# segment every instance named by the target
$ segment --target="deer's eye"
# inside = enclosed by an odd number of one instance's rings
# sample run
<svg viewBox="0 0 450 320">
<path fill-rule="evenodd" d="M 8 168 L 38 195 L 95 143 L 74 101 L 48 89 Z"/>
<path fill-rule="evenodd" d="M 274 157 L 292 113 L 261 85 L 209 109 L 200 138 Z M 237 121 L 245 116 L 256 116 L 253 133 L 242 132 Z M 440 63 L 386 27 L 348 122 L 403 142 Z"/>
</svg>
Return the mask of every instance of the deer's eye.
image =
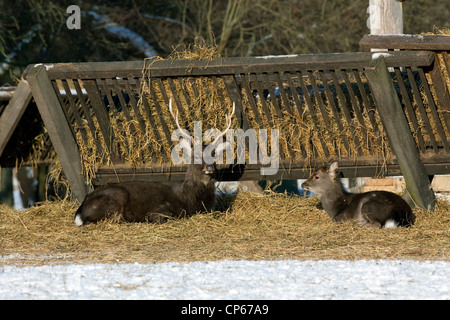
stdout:
<svg viewBox="0 0 450 320">
<path fill-rule="evenodd" d="M 317 179 L 321 178 L 317 175 L 313 177 L 315 178 L 313 179 Z"/>
</svg>

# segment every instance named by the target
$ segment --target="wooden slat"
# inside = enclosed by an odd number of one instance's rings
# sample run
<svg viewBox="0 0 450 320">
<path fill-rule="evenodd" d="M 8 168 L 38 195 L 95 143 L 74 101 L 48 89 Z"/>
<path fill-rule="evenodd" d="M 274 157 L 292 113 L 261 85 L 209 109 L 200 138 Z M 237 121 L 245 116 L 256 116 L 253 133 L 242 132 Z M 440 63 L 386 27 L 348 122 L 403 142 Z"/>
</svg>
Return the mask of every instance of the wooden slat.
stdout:
<svg viewBox="0 0 450 320">
<path fill-rule="evenodd" d="M 200 60 L 196 61 L 188 60 L 164 60 L 160 61 L 146 60 L 146 65 L 151 65 L 151 77 L 203 76 L 223 74 L 278 72 L 283 69 L 288 70 L 302 69 L 315 70 L 350 69 L 364 67 L 372 58 L 372 53 L 361 52 L 353 53 L 333 53 L 279 56 L 255 57 L 243 57 L 223 58 L 212 60 Z M 49 79 L 64 79 L 69 78 L 76 79 L 119 78 L 142 77 L 142 72 L 144 65 L 142 61 L 127 61 L 125 62 L 109 62 L 75 63 L 70 64 L 64 63 L 48 65 Z M 430 51 L 402 52 L 393 52 L 385 59 L 388 67 L 405 66 L 429 66 L 433 61 L 434 57 Z"/>
<path fill-rule="evenodd" d="M 359 44 L 361 48 L 395 49 L 418 50 L 450 50 L 450 37 L 446 36 L 442 36 L 402 35 L 364 35 Z"/>
<path fill-rule="evenodd" d="M 297 74 L 300 81 L 300 87 L 303 93 L 303 98 L 305 99 L 308 110 L 311 117 L 313 121 L 314 127 L 314 128 L 317 132 L 322 148 L 323 152 L 327 158 L 328 156 L 329 158 L 330 154 L 328 148 L 326 144 L 323 136 L 318 126 L 316 125 L 320 123 L 317 118 L 316 111 L 314 105 L 311 100 L 310 94 L 306 85 L 303 79 L 303 75 L 300 70 Z"/>
<path fill-rule="evenodd" d="M 0 156 L 1 156 L 7 144 L 18 124 L 28 105 L 31 100 L 32 96 L 30 89 L 26 81 L 22 80 L 19 83 L 11 99 L 5 109 L 1 114 L 0 119 Z"/>
<path fill-rule="evenodd" d="M 186 119 L 186 112 L 183 107 L 183 105 L 179 97 L 179 91 L 176 87 L 174 83 L 172 78 L 167 78 L 167 83 L 169 87 L 173 97 L 172 106 L 175 113 L 178 108 L 179 115 L 179 119 Z M 160 87 L 162 91 L 164 89 Z"/>
<path fill-rule="evenodd" d="M 366 113 L 373 130 L 374 134 L 379 134 L 379 129 L 377 124 L 375 118 L 373 110 L 371 110 L 372 106 L 368 95 L 365 88 L 362 80 L 361 77 L 362 70 L 353 70 L 353 74 L 356 80 L 359 91 L 362 99 L 363 105 L 363 113 Z M 382 136 L 378 135 L 377 138 L 378 143 L 381 145 L 381 137 Z"/>
<path fill-rule="evenodd" d="M 410 92 L 406 88 L 401 72 L 399 68 L 393 68 L 396 75 L 398 85 L 400 89 L 401 95 L 404 102 L 405 108 L 407 114 L 413 130 L 417 138 L 418 143 L 418 147 L 421 152 L 425 152 L 425 144 L 423 136 L 418 123 L 416 115 L 412 106 L 412 100 L 410 96 Z"/>
<path fill-rule="evenodd" d="M 118 157 L 116 148 L 114 148 L 114 136 L 113 132 L 111 128 L 110 120 L 106 109 L 103 103 L 103 99 L 101 98 L 99 93 L 99 89 L 95 80 L 84 80 L 83 82 L 85 90 L 87 91 L 89 98 L 100 128 L 100 131 L 102 135 L 107 148 L 113 159 L 113 161 L 117 161 Z"/>
<path fill-rule="evenodd" d="M 134 79 L 126 79 L 125 82 L 126 91 L 128 94 L 130 99 L 130 103 L 131 105 L 138 122 L 141 131 L 144 133 L 146 132 L 146 126 L 143 117 L 139 108 L 136 101 L 135 95 L 135 91 L 131 88 L 130 81 L 134 81 Z M 153 151 L 151 147 L 151 144 L 147 144 L 150 153 L 153 161 L 156 161 Z"/>
<path fill-rule="evenodd" d="M 78 126 L 82 136 L 83 142 L 84 140 L 85 145 L 88 145 L 88 137 L 82 120 L 80 115 L 78 111 L 78 108 L 74 99 L 73 99 L 71 91 L 67 82 L 67 80 L 66 80 L 62 82 L 63 84 L 64 89 L 66 93 L 66 98 L 68 99 L 70 108 L 72 112 L 70 113 L 74 116 L 76 123 L 77 127 Z M 75 137 L 75 129 L 72 124 L 71 128 L 74 135 Z"/>
<path fill-rule="evenodd" d="M 262 130 L 263 126 L 259 111 L 255 101 L 255 98 L 251 89 L 250 89 L 248 77 L 246 75 L 242 74 L 241 75 L 241 84 L 244 89 L 249 102 L 251 108 L 255 118 L 255 120 L 258 124 L 258 127 Z"/>
<path fill-rule="evenodd" d="M 107 183 L 120 181 L 139 180 L 169 182 L 180 182 L 184 180 L 186 167 L 161 165 L 157 167 L 143 168 L 101 167 L 97 172 L 94 184 L 99 185 L 103 185 Z M 343 175 L 343 177 L 363 177 L 398 176 L 403 174 L 395 159 L 387 160 L 381 165 L 367 158 L 358 158 L 358 160 L 346 158 L 341 158 L 339 162 L 339 170 Z M 311 163 L 301 159 L 294 161 L 287 161 L 281 160 L 279 172 L 276 175 L 265 177 L 270 180 L 286 180 L 305 179 L 309 177 L 312 168 L 326 164 L 326 162 L 319 161 Z M 252 165 L 248 164 L 243 168 L 239 169 L 236 165 L 227 168 L 218 167 L 216 178 L 219 181 L 254 180 L 261 180 L 260 169 L 260 164 Z M 450 167 L 450 158 L 443 156 L 434 157 L 428 158 L 424 157 L 424 165 L 427 175 L 444 174 L 448 174 L 448 167 Z"/>
<path fill-rule="evenodd" d="M 234 74 L 254 72 L 257 73 L 269 73 L 278 72 L 281 70 L 295 70 L 295 68 L 310 70 L 329 69 L 334 69 L 338 68 L 343 69 L 364 67 L 372 58 L 372 54 L 360 52 L 358 53 L 314 54 L 306 55 L 255 57 L 223 58 L 210 61 L 201 60 L 193 62 L 191 61 L 158 61 L 152 64 L 151 73 L 153 77 L 168 76 L 181 76 L 186 74 L 199 76 L 203 76 L 221 74 Z M 430 65 L 434 58 L 430 52 L 394 52 L 387 59 L 388 66 L 396 66 L 401 63 L 404 66 L 425 66 Z"/>
<path fill-rule="evenodd" d="M 43 65 L 32 68 L 27 76 L 27 81 L 29 82 L 31 90 L 46 128 L 52 141 L 53 146 L 61 162 L 64 172 L 68 179 L 74 196 L 81 202 L 87 193 L 87 187 L 84 182 L 82 174 L 81 159 L 77 145 L 68 122 L 63 112 L 62 112 L 60 103 L 54 91 L 54 89 L 46 73 L 45 67 Z"/>
<path fill-rule="evenodd" d="M 348 92 L 348 96 L 349 96 L 354 113 L 359 124 L 361 128 L 361 130 L 363 134 L 363 144 L 366 139 L 365 137 L 367 137 L 368 133 L 366 126 L 357 97 L 352 87 L 352 83 L 351 83 L 347 73 L 345 70 L 341 70 L 341 74 L 346 84 Z M 372 147 L 369 143 L 368 147 L 371 154 L 373 152 Z"/>
<path fill-rule="evenodd" d="M 168 128 L 166 121 L 163 114 L 161 106 L 156 95 L 156 91 L 152 80 L 149 80 L 149 84 L 150 92 L 154 106 L 157 112 L 157 115 L 163 129 L 164 134 L 167 141 L 171 141 L 171 135 Z M 159 89 L 161 93 L 167 109 L 169 105 L 169 99 L 167 96 L 166 91 L 164 85 L 160 79 L 156 79 L 156 83 L 158 84 Z M 150 106 L 146 105 L 148 110 L 149 114 L 148 113 L 149 118 L 153 116 L 150 111 Z M 171 118 L 171 122 L 175 123 L 175 120 Z M 144 98 L 144 103 L 148 103 L 147 102 Z"/>
<path fill-rule="evenodd" d="M 438 152 L 438 149 L 434 134 L 427 115 L 420 92 L 413 75 L 411 68 L 407 68 L 407 74 L 412 90 L 413 96 L 414 94 L 414 99 L 422 119 L 422 121 L 424 124 L 425 129 L 428 134 L 430 141 L 431 145 L 436 153 Z M 424 79 L 421 80 L 424 81 Z"/>
<path fill-rule="evenodd" d="M 443 72 L 441 68 L 440 64 L 436 58 L 434 65 L 428 72 L 431 78 L 432 84 L 432 88 L 434 89 L 438 101 L 439 109 L 443 114 L 448 132 L 450 132 L 450 99 L 449 92 L 447 89 L 446 83 Z"/>
<path fill-rule="evenodd" d="M 79 98 L 82 110 L 83 110 L 84 118 L 87 121 L 89 129 L 93 138 L 95 141 L 97 149 L 99 153 L 99 154 L 103 154 L 103 148 L 97 136 L 95 125 L 92 118 L 91 112 L 90 112 L 88 103 L 85 98 L 85 95 L 84 95 L 79 82 L 80 80 L 74 80 L 73 83 L 76 91 Z"/>
<path fill-rule="evenodd" d="M 336 107 L 336 105 L 334 97 L 331 91 L 327 82 L 327 80 L 323 71 L 320 71 L 319 74 L 320 77 L 323 85 L 325 89 L 325 93 L 327 96 L 328 101 L 334 117 L 342 140 L 345 148 L 348 153 L 349 155 L 350 153 L 350 148 L 346 135 L 343 133 L 344 129 L 341 122 L 341 118 Z"/>
<path fill-rule="evenodd" d="M 223 76 L 222 78 L 224 82 L 229 97 L 231 101 L 231 103 L 235 103 L 235 115 L 241 128 L 245 130 L 249 129 L 249 124 L 243 108 L 241 93 L 240 92 L 236 82 L 234 76 Z"/>
<path fill-rule="evenodd" d="M 349 104 L 342 90 L 338 79 L 334 71 L 331 71 L 330 74 L 336 89 L 338 98 L 338 101 L 344 114 L 344 116 L 347 122 L 347 125 L 351 128 L 353 128 L 352 118 L 350 113 L 349 110 Z M 353 140 L 357 149 L 357 152 L 360 157 L 362 154 L 362 149 L 358 138 L 356 134 L 354 134 L 355 130 L 356 129 L 352 129 L 352 134 Z"/>
<path fill-rule="evenodd" d="M 292 111 L 293 115 L 296 120 L 294 121 L 297 121 L 297 117 L 299 121 L 303 123 L 303 124 L 306 128 L 306 125 L 302 119 L 304 110 L 303 111 L 302 105 L 300 101 L 299 95 L 294 84 L 290 73 L 285 73 L 285 77 L 287 78 L 288 84 L 292 94 L 298 115 L 297 116 L 295 115 L 295 111 Z M 303 157 L 307 159 L 308 155 L 304 145 L 300 142 L 300 147 L 302 154 Z M 308 126 L 308 134 L 309 132 L 310 128 Z M 300 134 L 298 134 L 299 140 L 300 138 Z"/>
<path fill-rule="evenodd" d="M 431 92 L 424 72 L 423 69 L 419 69 L 419 74 L 422 81 L 423 86 L 428 103 L 432 118 L 437 130 L 437 132 L 441 140 L 441 142 L 447 152 L 450 152 L 450 149 L 447 137 L 446 136 L 439 116 L 437 110 L 432 93 Z"/>
</svg>

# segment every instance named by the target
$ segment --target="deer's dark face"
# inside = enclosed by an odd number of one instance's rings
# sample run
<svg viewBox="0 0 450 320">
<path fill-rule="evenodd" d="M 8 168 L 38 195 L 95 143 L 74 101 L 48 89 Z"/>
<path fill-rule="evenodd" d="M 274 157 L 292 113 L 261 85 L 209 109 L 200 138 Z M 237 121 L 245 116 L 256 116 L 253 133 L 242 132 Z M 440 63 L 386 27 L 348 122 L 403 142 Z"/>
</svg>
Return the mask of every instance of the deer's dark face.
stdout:
<svg viewBox="0 0 450 320">
<path fill-rule="evenodd" d="M 202 169 L 203 173 L 210 176 L 213 175 L 216 169 L 215 163 L 213 164 L 208 164 L 204 163 L 202 166 Z"/>
<path fill-rule="evenodd" d="M 208 144 L 204 144 L 202 149 L 203 151 L 201 159 L 199 154 L 197 158 L 194 156 L 190 157 L 193 164 L 189 166 L 188 170 L 190 174 L 194 174 L 197 178 L 196 179 L 201 181 L 206 184 L 213 179 L 214 179 L 214 175 L 216 171 L 216 161 L 213 161 L 215 156 L 219 152 L 222 156 L 223 148 L 224 144 L 222 144 L 211 150 L 213 151 L 207 149 L 209 145 Z M 207 152 L 204 151 L 210 151 L 210 157 L 208 161 L 206 161 L 204 156 Z"/>
</svg>

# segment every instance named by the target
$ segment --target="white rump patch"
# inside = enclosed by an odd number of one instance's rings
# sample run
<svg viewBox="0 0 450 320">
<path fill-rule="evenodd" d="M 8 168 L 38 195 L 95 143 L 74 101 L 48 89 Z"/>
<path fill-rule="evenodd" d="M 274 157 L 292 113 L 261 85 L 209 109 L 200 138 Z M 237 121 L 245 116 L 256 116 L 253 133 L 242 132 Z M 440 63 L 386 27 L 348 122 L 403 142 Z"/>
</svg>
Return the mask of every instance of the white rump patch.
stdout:
<svg viewBox="0 0 450 320">
<path fill-rule="evenodd" d="M 387 220 L 384 226 L 385 229 L 394 228 L 398 227 L 398 225 L 396 221 L 392 219 L 388 219 L 390 220 Z"/>
<path fill-rule="evenodd" d="M 82 222 L 81 216 L 82 215 L 78 214 L 75 216 L 74 223 L 75 225 L 79 227 L 83 225 L 83 220 Z"/>
</svg>

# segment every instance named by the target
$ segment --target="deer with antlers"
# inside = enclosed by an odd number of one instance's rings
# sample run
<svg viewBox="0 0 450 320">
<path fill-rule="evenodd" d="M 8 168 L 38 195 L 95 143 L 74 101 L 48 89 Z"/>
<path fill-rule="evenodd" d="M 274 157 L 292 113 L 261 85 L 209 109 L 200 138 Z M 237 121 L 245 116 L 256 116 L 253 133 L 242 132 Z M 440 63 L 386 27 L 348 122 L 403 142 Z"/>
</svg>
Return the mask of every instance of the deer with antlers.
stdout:
<svg viewBox="0 0 450 320">
<path fill-rule="evenodd" d="M 103 219 L 114 217 L 127 222 L 151 222 L 162 223 L 171 218 L 194 215 L 199 212 L 211 211 L 215 202 L 215 186 L 214 181 L 215 163 L 206 163 L 202 157 L 201 161 L 194 161 L 195 156 L 193 150 L 193 138 L 182 129 L 178 122 L 178 114 L 173 115 L 171 99 L 169 105 L 169 111 L 182 135 L 179 141 L 179 146 L 185 151 L 184 158 L 190 160 L 183 183 L 160 183 L 144 181 L 132 181 L 108 184 L 88 194 L 76 212 L 74 222 L 78 226 L 96 222 Z M 231 125 L 231 121 L 235 108 L 233 102 L 233 109 L 230 115 L 226 117 L 227 123 L 226 129 L 216 136 L 213 142 L 209 144 L 213 146 L 216 153 L 224 150 L 225 144 L 221 141 Z"/>
</svg>

